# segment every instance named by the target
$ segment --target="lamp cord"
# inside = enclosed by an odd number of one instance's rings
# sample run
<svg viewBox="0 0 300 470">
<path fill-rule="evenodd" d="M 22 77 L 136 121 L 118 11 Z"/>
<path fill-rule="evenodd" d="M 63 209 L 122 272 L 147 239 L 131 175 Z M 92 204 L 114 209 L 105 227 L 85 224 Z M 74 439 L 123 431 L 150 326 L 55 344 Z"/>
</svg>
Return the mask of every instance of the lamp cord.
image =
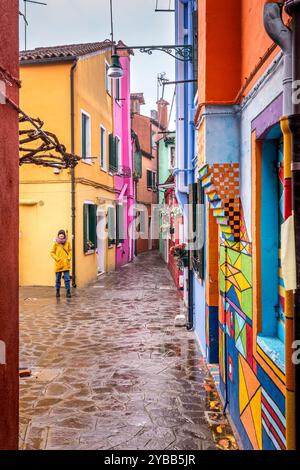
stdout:
<svg viewBox="0 0 300 470">
<path fill-rule="evenodd" d="M 110 5 L 111 21 L 111 37 L 112 45 L 114 45 L 114 35 L 113 18 L 113 0 L 110 0 Z"/>
</svg>

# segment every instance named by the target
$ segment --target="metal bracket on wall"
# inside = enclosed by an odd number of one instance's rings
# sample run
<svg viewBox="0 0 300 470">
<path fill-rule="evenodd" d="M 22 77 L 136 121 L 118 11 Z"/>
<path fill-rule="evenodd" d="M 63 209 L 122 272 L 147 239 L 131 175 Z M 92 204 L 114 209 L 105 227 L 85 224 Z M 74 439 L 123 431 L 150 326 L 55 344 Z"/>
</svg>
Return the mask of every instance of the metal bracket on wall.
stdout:
<svg viewBox="0 0 300 470">
<path fill-rule="evenodd" d="M 193 45 L 159 45 L 157 46 L 141 46 L 127 47 L 119 46 L 121 47 L 116 47 L 116 51 L 121 50 L 138 50 L 142 53 L 147 53 L 148 55 L 152 55 L 153 51 L 160 51 L 166 53 L 177 60 L 184 62 L 188 62 L 188 61 L 192 62 L 193 58 Z"/>
</svg>

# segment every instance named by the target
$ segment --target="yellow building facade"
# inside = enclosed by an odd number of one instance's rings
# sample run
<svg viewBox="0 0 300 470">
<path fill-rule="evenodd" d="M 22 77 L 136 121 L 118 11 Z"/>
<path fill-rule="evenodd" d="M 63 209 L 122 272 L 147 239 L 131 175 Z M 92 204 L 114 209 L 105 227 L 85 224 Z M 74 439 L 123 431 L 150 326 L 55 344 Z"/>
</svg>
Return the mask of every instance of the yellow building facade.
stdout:
<svg viewBox="0 0 300 470">
<path fill-rule="evenodd" d="M 74 249 L 73 255 L 72 284 L 82 287 L 96 279 L 99 273 L 115 270 L 115 244 L 109 244 L 107 233 L 109 229 L 108 211 L 115 206 L 114 177 L 109 171 L 109 136 L 113 131 L 113 99 L 111 95 L 111 84 L 107 77 L 107 70 L 111 55 L 111 48 L 107 42 L 69 46 L 63 46 L 37 49 L 21 53 L 20 70 L 22 85 L 20 100 L 22 108 L 31 116 L 41 118 L 44 122 L 44 129 L 55 133 L 68 150 L 80 156 L 81 160 L 72 174 L 72 170 L 60 170 L 30 165 L 21 167 L 20 174 L 20 285 L 31 285 L 50 286 L 54 284 L 54 268 L 50 253 L 51 246 L 58 230 L 65 229 Z"/>
</svg>

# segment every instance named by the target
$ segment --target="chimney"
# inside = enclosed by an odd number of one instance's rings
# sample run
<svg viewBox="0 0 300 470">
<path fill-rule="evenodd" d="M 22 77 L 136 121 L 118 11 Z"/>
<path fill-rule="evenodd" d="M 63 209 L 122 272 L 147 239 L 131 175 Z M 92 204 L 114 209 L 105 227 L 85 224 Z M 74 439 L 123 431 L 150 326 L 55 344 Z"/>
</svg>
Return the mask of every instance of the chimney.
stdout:
<svg viewBox="0 0 300 470">
<path fill-rule="evenodd" d="M 168 113 L 169 115 L 168 109 L 169 103 L 165 100 L 161 98 L 157 103 L 158 115 L 158 122 L 159 122 L 161 127 L 167 130 L 168 126 L 168 122 L 169 118 Z"/>
<path fill-rule="evenodd" d="M 133 93 L 130 95 L 131 103 L 131 113 L 134 114 L 140 114 L 140 109 L 141 105 L 145 104 L 145 101 L 143 93 Z"/>
</svg>

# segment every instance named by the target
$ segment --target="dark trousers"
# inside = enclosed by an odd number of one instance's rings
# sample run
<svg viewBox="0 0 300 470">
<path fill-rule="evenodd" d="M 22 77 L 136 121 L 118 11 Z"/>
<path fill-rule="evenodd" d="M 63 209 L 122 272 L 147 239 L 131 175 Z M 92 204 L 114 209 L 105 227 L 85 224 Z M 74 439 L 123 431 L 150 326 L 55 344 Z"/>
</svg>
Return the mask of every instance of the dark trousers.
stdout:
<svg viewBox="0 0 300 470">
<path fill-rule="evenodd" d="M 62 274 L 64 274 L 64 282 L 66 290 L 70 290 L 70 273 L 69 271 L 65 271 L 63 272 L 56 272 L 56 289 L 60 289 L 61 287 L 61 282 Z"/>
</svg>

